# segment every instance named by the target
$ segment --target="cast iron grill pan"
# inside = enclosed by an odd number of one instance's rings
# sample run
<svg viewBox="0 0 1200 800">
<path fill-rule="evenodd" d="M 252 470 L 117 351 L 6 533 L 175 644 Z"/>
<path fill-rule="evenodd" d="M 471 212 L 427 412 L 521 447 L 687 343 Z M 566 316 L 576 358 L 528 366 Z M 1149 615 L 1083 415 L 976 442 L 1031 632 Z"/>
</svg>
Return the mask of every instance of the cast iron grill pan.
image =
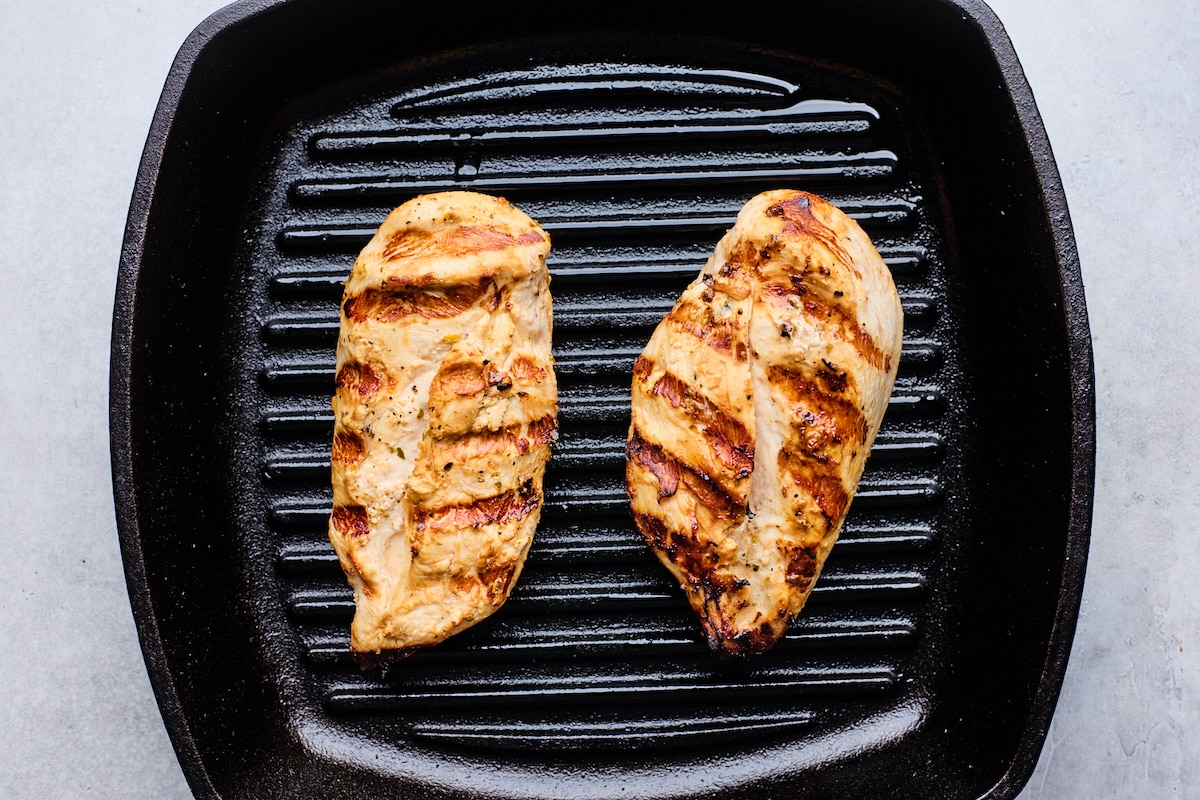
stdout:
<svg viewBox="0 0 1200 800">
<path fill-rule="evenodd" d="M 189 343 L 212 360 L 216 409 L 197 396 L 192 411 L 215 415 L 208 468 L 194 474 L 222 497 L 232 523 L 227 536 L 203 537 L 206 569 L 222 570 L 229 595 L 172 598 L 203 616 L 228 614 L 245 646 L 217 637 L 198 653 L 193 630 L 189 647 L 147 656 L 177 684 L 221 685 L 219 661 L 252 653 L 223 679 L 252 694 L 240 736 L 280 739 L 233 755 L 229 742 L 205 753 L 205 727 L 230 723 L 211 707 L 172 733 L 199 794 L 226 783 L 229 796 L 348 796 L 365 788 L 405 797 L 417 789 L 467 795 L 742 794 L 793 772 L 812 784 L 789 786 L 784 796 L 816 796 L 822 786 L 871 786 L 864 796 L 980 797 L 1004 775 L 1028 712 L 994 711 L 983 694 L 1005 684 L 968 669 L 965 629 L 1006 611 L 966 579 L 980 568 L 1038 572 L 995 559 L 983 544 L 995 460 L 986 430 L 997 413 L 979 364 L 996 349 L 975 315 L 987 292 L 972 284 L 945 165 L 925 119 L 899 87 L 839 65 L 724 40 L 568 33 L 507 39 L 395 60 L 330 83 L 296 84 L 253 133 L 234 219 L 219 325 Z M 893 272 L 905 309 L 905 339 L 896 387 L 844 531 L 804 613 L 775 649 L 757 658 L 731 662 L 709 653 L 684 597 L 633 528 L 623 487 L 631 367 L 651 333 L 750 196 L 778 186 L 806 189 L 830 199 L 863 225 Z M 328 540 L 334 351 L 342 286 L 355 256 L 390 209 L 418 194 L 460 188 L 505 196 L 550 232 L 555 354 L 560 387 L 560 436 L 547 471 L 542 519 L 522 577 L 502 611 L 470 630 L 384 670 L 361 671 L 348 656 L 352 596 Z M 1070 485 L 1073 453 L 1022 469 L 1032 478 Z M 1072 425 L 1070 386 L 1046 406 L 1045 428 Z M 1019 660 L 1047 660 L 1044 634 L 1015 642 Z M 939 741 L 953 727 L 983 731 L 998 745 Z M 1034 343 L 1049 365 L 1069 345 L 1062 333 Z M 989 663 L 1014 657 L 993 641 L 980 656 Z M 861 772 L 873 757 L 889 778 L 883 786 Z M 170 592 L 188 582 L 166 569 L 157 589 Z M 237 765 L 265 748 L 258 774 Z M 297 770 L 315 780 L 311 789 L 283 779 Z M 1062 569 L 1062 544 L 1044 570 Z M 972 751 L 975 763 L 956 763 L 955 752 Z M 283 4 L 275 12 L 317 7 Z"/>
<path fill-rule="evenodd" d="M 698 747 L 718 741 L 795 731 L 824 720 L 887 710 L 905 697 L 901 679 L 917 651 L 946 480 L 955 481 L 943 445 L 955 428 L 945 400 L 963 395 L 947 367 L 944 327 L 955 324 L 942 287 L 939 222 L 920 208 L 926 193 L 890 112 L 781 66 L 779 75 L 653 62 L 570 61 L 533 64 L 498 50 L 488 71 L 472 75 L 451 61 L 444 84 L 433 75 L 325 113 L 303 113 L 285 129 L 267 185 L 280 188 L 253 210 L 249 267 L 266 278 L 251 305 L 263 315 L 261 360 L 243 376 L 261 380 L 263 444 L 267 527 L 278 536 L 280 594 L 327 712 L 379 717 L 419 738 L 521 750 Z M 718 662 L 701 642 L 681 592 L 645 547 L 631 522 L 623 481 L 632 364 L 658 323 L 749 196 L 769 186 L 801 186 L 829 197 L 869 229 L 897 276 L 910 322 L 896 394 L 842 542 L 814 593 L 813 606 L 774 654 L 735 667 Z M 542 222 L 551 236 L 556 368 L 562 384 L 560 439 L 546 477 L 545 508 L 528 564 L 504 612 L 434 651 L 417 654 L 383 676 L 359 673 L 349 657 L 347 629 L 354 602 L 328 541 L 332 378 L 341 284 L 355 255 L 390 208 L 418 194 L 458 187 L 502 194 Z"/>
</svg>

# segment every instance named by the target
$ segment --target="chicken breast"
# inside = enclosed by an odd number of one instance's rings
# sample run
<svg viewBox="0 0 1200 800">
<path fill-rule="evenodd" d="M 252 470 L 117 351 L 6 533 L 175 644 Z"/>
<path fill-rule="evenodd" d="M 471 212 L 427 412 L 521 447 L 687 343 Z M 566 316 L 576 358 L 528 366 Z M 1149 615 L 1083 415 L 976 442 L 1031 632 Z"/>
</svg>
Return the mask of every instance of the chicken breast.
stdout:
<svg viewBox="0 0 1200 800">
<path fill-rule="evenodd" d="M 504 603 L 522 568 L 541 510 L 543 475 L 557 431 L 557 392 L 551 353 L 551 300 L 546 259 L 551 241 L 538 224 L 505 200 L 466 191 L 421 196 L 392 211 L 359 255 L 345 285 L 338 344 L 332 456 L 333 505 L 328 534 L 354 592 L 356 610 L 351 627 L 351 649 L 363 664 L 391 660 L 437 643 L 487 617 Z"/>
<path fill-rule="evenodd" d="M 777 642 L 806 601 L 841 528 L 890 397 L 900 356 L 903 325 L 901 303 L 887 267 L 860 226 L 831 204 L 805 191 L 777 190 L 750 199 L 701 272 L 662 321 L 634 366 L 626 480 L 634 520 L 650 546 L 681 584 L 712 647 L 723 654 L 740 655 L 763 652 Z"/>
</svg>

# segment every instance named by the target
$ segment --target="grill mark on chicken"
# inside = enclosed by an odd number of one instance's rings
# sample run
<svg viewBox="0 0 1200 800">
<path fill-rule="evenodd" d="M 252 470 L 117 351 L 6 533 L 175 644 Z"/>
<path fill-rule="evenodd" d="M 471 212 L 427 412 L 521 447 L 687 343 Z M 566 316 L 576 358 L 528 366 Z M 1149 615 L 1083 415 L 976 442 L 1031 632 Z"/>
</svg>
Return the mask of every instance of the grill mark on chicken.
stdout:
<svg viewBox="0 0 1200 800">
<path fill-rule="evenodd" d="M 363 398 L 367 398 L 376 393 L 384 383 L 382 377 L 375 368 L 368 364 L 356 361 L 347 361 L 336 373 L 335 382 L 337 387 L 346 390 L 355 392 Z"/>
<path fill-rule="evenodd" d="M 665 398 L 674 408 L 681 408 L 697 425 L 722 463 L 727 467 L 740 473 L 742 477 L 748 477 L 752 471 L 754 454 L 754 437 L 744 424 L 708 398 L 690 389 L 685 382 L 670 372 L 665 372 L 655 383 L 649 393 Z"/>
<path fill-rule="evenodd" d="M 791 549 L 788 559 L 785 580 L 790 584 L 803 591 L 808 590 L 815 579 L 818 572 L 818 562 L 815 550 L 810 547 L 797 547 Z"/>
<path fill-rule="evenodd" d="M 742 588 L 747 583 L 733 574 L 713 570 L 719 565 L 720 556 L 716 551 L 716 543 L 712 541 L 702 542 L 692 537 L 670 530 L 661 518 L 652 514 L 642 512 L 634 514 L 637 525 L 645 534 L 647 539 L 664 553 L 670 561 L 684 568 L 684 572 L 690 577 L 688 589 L 702 593 L 706 602 L 715 602 L 725 595 Z"/>
<path fill-rule="evenodd" d="M 745 631 L 734 631 L 731 626 L 726 626 L 727 630 L 723 631 L 726 651 L 729 655 L 740 656 L 763 652 L 771 647 L 777 639 L 775 630 L 770 620 L 765 620 L 757 626 Z"/>
<path fill-rule="evenodd" d="M 477 586 L 482 589 L 486 597 L 493 602 L 504 597 L 508 594 L 516 574 L 515 564 L 484 564 L 482 568 L 473 573 L 466 573 L 459 575 L 452 579 L 452 584 L 456 590 L 462 593 L 468 593 Z"/>
<path fill-rule="evenodd" d="M 662 447 L 646 442 L 638 431 L 634 430 L 627 443 L 627 457 L 652 473 L 658 481 L 660 499 L 671 497 L 676 493 L 680 480 L 680 465 L 677 460 L 667 455 Z"/>
<path fill-rule="evenodd" d="M 332 447 L 331 460 L 336 463 L 351 465 L 361 461 L 365 452 L 366 443 L 362 436 L 354 432 L 339 429 L 335 433 Z"/>
<path fill-rule="evenodd" d="M 713 272 L 702 273 L 701 280 L 711 291 L 719 291 L 736 298 L 742 298 L 751 294 L 759 277 L 759 266 L 765 260 L 769 260 L 771 256 L 771 247 L 762 247 L 752 241 L 742 241 L 729 249 L 721 266 Z"/>
<path fill-rule="evenodd" d="M 537 383 L 544 380 L 547 375 L 546 369 L 524 356 L 514 359 L 509 372 L 515 382 L 526 383 Z"/>
<path fill-rule="evenodd" d="M 767 368 L 768 380 L 779 388 L 790 405 L 794 424 L 806 431 L 813 440 L 806 448 L 813 457 L 820 457 L 816 449 L 848 443 L 861 443 L 867 435 L 868 423 L 859 405 L 861 399 L 853 384 L 853 379 L 846 372 L 838 370 L 832 365 L 823 363 L 819 369 L 802 370 L 774 365 Z"/>
<path fill-rule="evenodd" d="M 655 363 L 644 354 L 640 354 L 635 361 L 632 370 L 632 372 L 635 382 L 644 383 L 653 371 Z"/>
<path fill-rule="evenodd" d="M 638 528 L 651 545 L 660 550 L 667 550 L 670 533 L 664 521 L 659 517 L 648 513 L 635 511 L 633 515 Z"/>
<path fill-rule="evenodd" d="M 707 606 L 716 612 L 708 617 L 709 626 L 726 625 L 720 613 L 720 602 L 727 597 L 748 584 L 746 580 L 721 569 L 718 555 L 707 548 L 693 544 L 689 539 L 676 540 L 676 556 L 673 560 L 686 570 L 688 575 L 695 577 L 690 582 L 692 589 L 702 594 Z"/>
<path fill-rule="evenodd" d="M 372 320 L 389 323 L 413 316 L 429 319 L 445 319 L 459 315 L 477 303 L 495 287 L 489 279 L 473 283 L 438 287 L 386 286 L 380 289 L 368 289 L 357 295 L 347 297 L 343 302 L 342 309 L 347 319 L 357 322 Z"/>
<path fill-rule="evenodd" d="M 801 488 L 818 507 L 823 523 L 824 532 L 832 531 L 836 523 L 846 512 L 851 498 L 845 487 L 840 472 L 836 469 L 836 465 L 819 464 L 802 454 L 789 450 L 786 445 L 778 457 L 780 470 L 790 476 L 795 486 Z M 804 513 L 802 508 L 796 512 L 798 516 Z"/>
<path fill-rule="evenodd" d="M 844 515 L 850 501 L 841 469 L 842 462 L 848 457 L 853 457 L 864 444 L 869 424 L 859 408 L 860 400 L 849 375 L 823 363 L 820 368 L 804 371 L 776 366 L 768 368 L 769 380 L 781 389 L 790 405 L 792 435 L 786 439 L 778 458 L 780 470 L 791 476 L 793 483 L 811 497 L 819 509 L 827 532 Z"/>
<path fill-rule="evenodd" d="M 719 318 L 712 305 L 706 303 L 685 301 L 677 304 L 668 315 L 667 319 L 681 330 L 685 331 L 717 352 L 729 354 L 740 363 L 746 361 L 748 353 L 746 341 L 746 331 L 737 314 L 731 310 L 727 318 Z"/>
<path fill-rule="evenodd" d="M 454 395 L 460 397 L 471 397 L 481 394 L 487 386 L 487 380 L 484 366 L 474 362 L 445 363 L 435 377 L 430 392 L 431 397 L 438 397 Z"/>
<path fill-rule="evenodd" d="M 824 327 L 835 336 L 852 345 L 872 366 L 887 371 L 891 369 L 891 358 L 857 320 L 857 316 L 852 308 L 828 296 L 830 289 L 813 290 L 811 283 L 805 283 L 803 275 L 790 275 L 788 284 L 770 283 L 763 288 L 764 295 L 786 299 L 795 298 L 794 303 L 813 322 Z M 790 337 L 792 332 L 787 330 L 783 335 Z"/>
<path fill-rule="evenodd" d="M 689 393 L 688 386 L 680 379 L 667 371 L 657 380 L 651 390 L 651 394 L 663 397 L 675 407 L 679 408 L 685 401 Z M 647 360 L 644 362 L 652 368 L 652 362 Z"/>
<path fill-rule="evenodd" d="M 681 473 L 683 485 L 697 500 L 714 513 L 716 517 L 739 522 L 745 515 L 745 496 L 727 487 L 714 476 L 702 471 L 683 466 Z"/>
<path fill-rule="evenodd" d="M 456 463 L 485 456 L 515 451 L 523 455 L 532 448 L 547 445 L 557 440 L 557 421 L 555 415 L 547 415 L 526 425 L 515 424 L 499 430 L 489 430 L 468 432 L 457 435 L 445 436 L 439 441 L 435 462 Z"/>
<path fill-rule="evenodd" d="M 498 495 L 459 505 L 417 509 L 413 516 L 417 530 L 469 527 L 475 528 L 491 524 L 501 524 L 522 520 L 540 506 L 542 498 L 541 493 L 534 489 L 531 481 L 527 481 L 520 488 Z"/>
<path fill-rule="evenodd" d="M 550 444 L 558 440 L 558 427 L 556 415 L 547 415 L 528 424 L 528 434 L 531 446 L 535 447 Z"/>
<path fill-rule="evenodd" d="M 519 448 L 520 435 L 522 431 L 522 425 L 513 425 L 501 430 L 473 432 L 454 437 L 450 437 L 440 442 L 436 460 L 443 460 L 447 463 L 456 463 L 471 459 L 510 451 Z"/>
<path fill-rule="evenodd" d="M 368 511 L 361 505 L 335 506 L 332 512 L 332 523 L 335 529 L 345 537 L 365 537 L 370 531 Z"/>
<path fill-rule="evenodd" d="M 671 497 L 682 487 L 718 516 L 730 519 L 740 519 L 745 513 L 744 495 L 724 485 L 720 479 L 686 464 L 659 445 L 646 440 L 635 427 L 627 443 L 627 456 L 629 460 L 645 468 L 655 475 L 660 487 L 659 494 L 661 500 Z"/>
<path fill-rule="evenodd" d="M 482 226 L 464 224 L 450 230 L 429 230 L 425 228 L 402 228 L 390 237 L 384 247 L 382 256 L 385 260 L 412 259 L 434 256 L 460 257 L 479 252 L 500 250 L 517 246 L 542 244 L 546 239 L 536 231 L 529 231 L 516 236 L 504 231 Z"/>
<path fill-rule="evenodd" d="M 431 388 L 431 395 L 435 397 L 452 395 L 465 398 L 479 395 L 489 387 L 500 391 L 507 391 L 517 385 L 526 386 L 538 384 L 546 378 L 548 372 L 527 358 L 517 357 L 507 371 L 502 371 L 493 365 L 474 362 L 448 363 L 440 369 Z"/>
<path fill-rule="evenodd" d="M 852 265 L 853 261 L 833 230 L 825 223 L 817 218 L 812 211 L 814 196 L 801 192 L 769 206 L 765 213 L 769 216 L 782 218 L 784 222 L 782 234 L 790 238 L 809 238 L 816 239 L 834 254 L 843 264 Z"/>
</svg>

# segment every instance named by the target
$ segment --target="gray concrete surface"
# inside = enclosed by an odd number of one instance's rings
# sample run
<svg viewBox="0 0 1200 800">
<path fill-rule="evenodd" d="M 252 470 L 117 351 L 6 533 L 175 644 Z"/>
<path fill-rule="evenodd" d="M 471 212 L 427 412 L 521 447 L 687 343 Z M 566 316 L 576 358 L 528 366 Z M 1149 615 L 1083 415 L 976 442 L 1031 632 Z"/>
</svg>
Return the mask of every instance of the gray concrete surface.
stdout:
<svg viewBox="0 0 1200 800">
<path fill-rule="evenodd" d="M 107 376 L 111 304 L 124 219 L 144 137 L 170 60 L 192 27 L 220 4 L 214 0 L 0 3 L 0 463 L 0 798 L 190 798 L 151 695 L 127 602 L 112 508 L 107 431 Z M 1098 476 L 1093 539 L 1080 623 L 1059 707 L 1047 743 L 1023 798 L 1200 798 L 1200 486 L 1200 349 L 1190 337 L 1200 334 L 1200 226 L 1196 225 L 1200 111 L 1200 6 L 1191 0 L 1131 4 L 1105 0 L 995 0 L 990 4 L 1007 27 L 1033 87 L 1063 176 L 1079 247 L 1094 337 L 1098 394 Z"/>
</svg>

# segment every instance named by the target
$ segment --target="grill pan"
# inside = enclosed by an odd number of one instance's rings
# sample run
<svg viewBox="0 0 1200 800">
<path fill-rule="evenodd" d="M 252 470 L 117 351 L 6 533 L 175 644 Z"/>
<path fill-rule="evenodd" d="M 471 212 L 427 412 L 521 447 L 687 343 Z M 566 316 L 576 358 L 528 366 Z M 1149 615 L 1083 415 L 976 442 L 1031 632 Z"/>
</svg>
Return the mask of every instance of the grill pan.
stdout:
<svg viewBox="0 0 1200 800">
<path fill-rule="evenodd" d="M 128 586 L 148 669 L 169 734 L 198 798 L 770 797 L 1013 798 L 1031 773 L 1057 700 L 1083 587 L 1094 478 L 1094 385 L 1086 309 L 1065 198 L 1035 105 L 1003 28 L 982 2 L 926 0 L 785 4 L 742 15 L 677 3 L 615 3 L 578 17 L 549 2 L 440 9 L 433 3 L 291 1 L 237 3 L 208 18 L 184 44 L 166 81 L 132 197 L 116 293 L 110 384 L 114 493 Z M 832 200 L 865 226 L 893 271 L 906 311 L 905 343 L 895 391 L 843 535 L 802 617 L 776 649 L 746 662 L 719 660 L 706 650 L 682 593 L 638 538 L 623 497 L 623 437 L 629 423 L 629 370 L 653 328 L 750 196 L 776 186 L 807 189 Z M 506 196 L 550 232 L 562 433 L 546 475 L 546 506 L 526 568 L 507 606 L 482 624 L 383 673 L 358 671 L 347 655 L 352 598 L 328 543 L 330 402 L 339 292 L 354 256 L 389 209 L 418 193 L 460 187 Z"/>
</svg>

